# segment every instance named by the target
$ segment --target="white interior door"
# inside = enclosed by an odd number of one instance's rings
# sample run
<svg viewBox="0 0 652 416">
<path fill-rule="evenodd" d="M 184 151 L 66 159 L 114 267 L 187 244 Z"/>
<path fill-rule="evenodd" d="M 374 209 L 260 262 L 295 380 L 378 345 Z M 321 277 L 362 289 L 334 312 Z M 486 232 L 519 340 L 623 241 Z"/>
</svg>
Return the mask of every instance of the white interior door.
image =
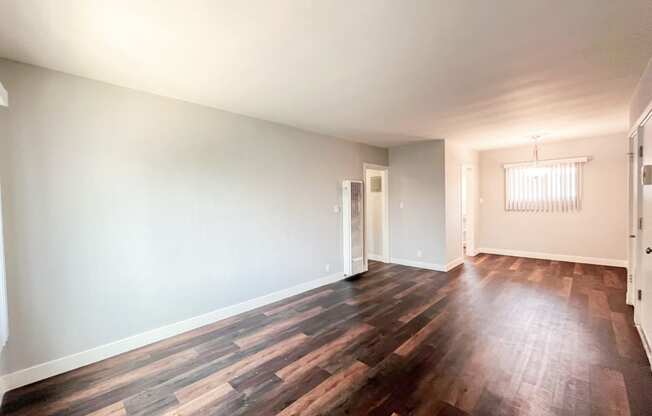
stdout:
<svg viewBox="0 0 652 416">
<path fill-rule="evenodd" d="M 630 218 L 629 224 L 628 255 L 628 273 L 627 292 L 626 299 L 628 304 L 635 305 L 636 299 L 636 272 L 640 255 L 640 244 L 641 238 L 639 234 L 639 227 L 638 223 L 639 213 L 639 197 L 641 190 L 641 182 L 639 176 L 641 162 L 639 154 L 639 147 L 638 136 L 635 135 L 630 138 L 630 154 L 629 177 L 628 186 Z"/>
<path fill-rule="evenodd" d="M 649 343 L 652 333 L 652 185 L 642 185 L 642 209 L 643 225 L 641 235 L 641 243 L 639 249 L 640 256 L 639 271 L 636 276 L 636 297 L 639 297 L 638 290 L 640 290 L 640 300 L 636 299 L 637 319 Z M 648 122 L 648 126 L 640 128 L 638 133 L 639 143 L 643 143 L 643 165 L 652 165 L 652 126 Z"/>
</svg>

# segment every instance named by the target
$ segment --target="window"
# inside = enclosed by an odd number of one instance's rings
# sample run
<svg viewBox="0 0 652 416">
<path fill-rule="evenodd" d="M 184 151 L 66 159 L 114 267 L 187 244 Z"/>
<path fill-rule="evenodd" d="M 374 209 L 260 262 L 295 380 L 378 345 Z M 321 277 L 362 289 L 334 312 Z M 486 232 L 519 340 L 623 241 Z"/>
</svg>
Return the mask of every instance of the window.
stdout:
<svg viewBox="0 0 652 416">
<path fill-rule="evenodd" d="M 582 172 L 583 164 L 587 162 L 589 158 L 582 158 L 544 161 L 533 163 L 505 164 L 505 210 L 510 211 L 534 211 L 551 212 L 556 211 L 567 212 L 580 210 L 582 203 Z"/>
</svg>

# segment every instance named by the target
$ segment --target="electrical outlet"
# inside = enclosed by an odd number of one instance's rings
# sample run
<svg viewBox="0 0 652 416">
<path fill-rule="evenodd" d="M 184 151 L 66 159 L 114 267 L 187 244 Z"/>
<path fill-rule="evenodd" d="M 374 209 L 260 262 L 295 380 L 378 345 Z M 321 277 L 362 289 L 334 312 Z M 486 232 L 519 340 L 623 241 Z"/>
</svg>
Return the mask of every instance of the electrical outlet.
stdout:
<svg viewBox="0 0 652 416">
<path fill-rule="evenodd" d="M 325 271 L 328 272 L 330 271 L 330 264 L 326 264 L 325 267 Z"/>
<path fill-rule="evenodd" d="M 422 250 L 418 250 L 416 254 L 418 258 L 422 258 L 423 255 Z"/>
<path fill-rule="evenodd" d="M 333 207 L 333 211 L 334 213 L 338 213 L 340 212 L 340 208 L 339 205 L 334 205 Z"/>
</svg>

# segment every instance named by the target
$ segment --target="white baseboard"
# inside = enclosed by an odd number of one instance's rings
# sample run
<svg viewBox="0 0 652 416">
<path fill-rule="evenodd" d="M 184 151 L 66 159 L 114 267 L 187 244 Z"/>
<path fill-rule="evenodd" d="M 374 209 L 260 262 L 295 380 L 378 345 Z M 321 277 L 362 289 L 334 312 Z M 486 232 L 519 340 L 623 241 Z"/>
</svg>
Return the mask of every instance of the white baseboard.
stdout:
<svg viewBox="0 0 652 416">
<path fill-rule="evenodd" d="M 393 257 L 388 262 L 393 263 L 400 264 L 404 266 L 417 267 L 421 269 L 435 270 L 439 272 L 446 272 L 450 270 L 455 268 L 464 262 L 464 258 L 461 257 L 450 262 L 445 265 L 442 264 L 430 263 L 423 261 L 400 259 Z"/>
<path fill-rule="evenodd" d="M 578 256 L 524 251 L 506 249 L 480 248 L 476 250 L 481 253 L 501 255 L 549 260 L 562 261 L 609 266 L 622 267 L 626 268 L 628 264 L 627 260 Z"/>
<path fill-rule="evenodd" d="M 393 263 L 413 267 L 432 270 L 439 271 L 446 271 L 446 267 L 443 265 L 432 263 L 418 261 L 396 258 L 392 257 L 390 260 L 390 263 Z"/>
<path fill-rule="evenodd" d="M 455 268 L 464 263 L 464 258 L 462 257 L 455 259 L 450 262 L 446 264 L 446 271 L 449 271 Z"/>
<path fill-rule="evenodd" d="M 631 283 L 629 279 L 630 279 L 629 271 L 628 269 L 627 280 L 626 303 L 626 304 L 631 306 L 635 306 L 635 300 L 634 289 L 630 286 L 632 286 L 632 281 Z"/>
<path fill-rule="evenodd" d="M 205 314 L 158 328 L 94 348 L 17 371 L 0 377 L 0 402 L 5 392 L 38 381 L 106 359 L 188 331 L 210 324 L 229 317 L 261 307 L 304 292 L 344 279 L 344 273 L 337 273 L 233 305 L 222 308 Z"/>
<path fill-rule="evenodd" d="M 366 257 L 370 260 L 382 262 L 385 262 L 385 257 L 380 255 L 368 253 Z"/>
</svg>

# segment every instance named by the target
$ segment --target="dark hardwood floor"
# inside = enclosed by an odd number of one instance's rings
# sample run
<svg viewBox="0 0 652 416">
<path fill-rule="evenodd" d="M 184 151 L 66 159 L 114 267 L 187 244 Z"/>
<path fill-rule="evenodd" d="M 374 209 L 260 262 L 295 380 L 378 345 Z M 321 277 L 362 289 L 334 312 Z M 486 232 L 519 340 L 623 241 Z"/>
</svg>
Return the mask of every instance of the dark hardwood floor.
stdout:
<svg viewBox="0 0 652 416">
<path fill-rule="evenodd" d="M 451 272 L 443 273 L 396 265 L 371 262 L 370 271 L 356 280 L 339 282 L 251 312 L 7 393 L 0 414 L 10 415 L 426 415 L 652 415 L 652 373 L 633 322 L 631 308 L 625 305 L 625 269 L 580 264 L 479 254 Z"/>
</svg>

